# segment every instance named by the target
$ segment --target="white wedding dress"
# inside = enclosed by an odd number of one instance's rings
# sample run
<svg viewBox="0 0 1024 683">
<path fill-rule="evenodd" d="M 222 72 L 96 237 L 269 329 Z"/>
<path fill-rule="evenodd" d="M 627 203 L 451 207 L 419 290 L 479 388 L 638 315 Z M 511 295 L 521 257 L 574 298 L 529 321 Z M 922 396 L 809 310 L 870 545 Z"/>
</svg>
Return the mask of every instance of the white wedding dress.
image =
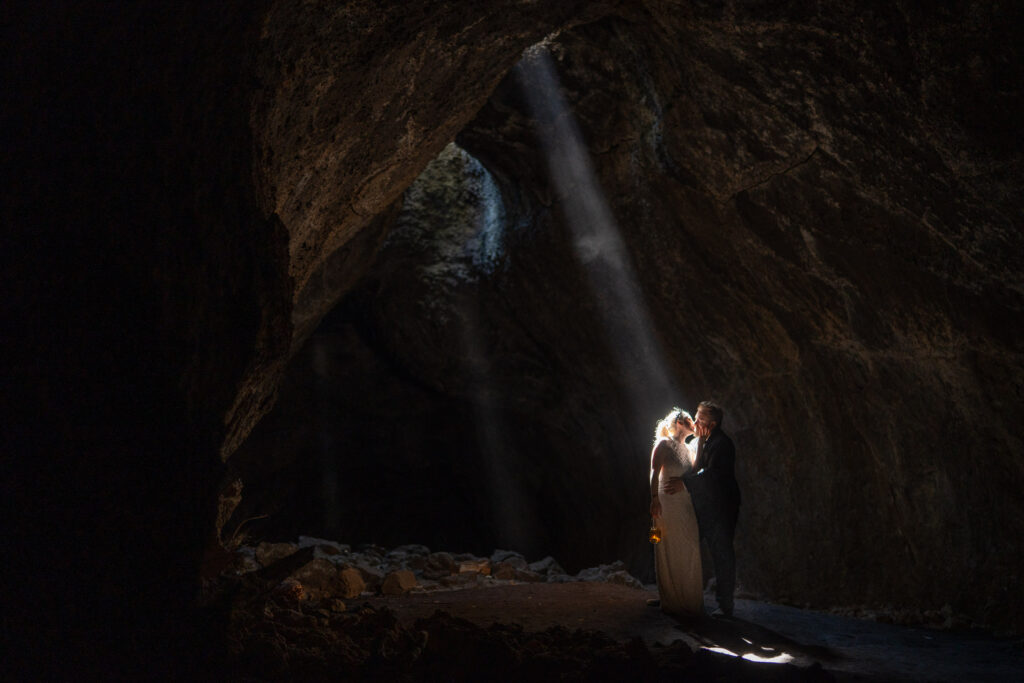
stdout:
<svg viewBox="0 0 1024 683">
<path fill-rule="evenodd" d="M 655 520 L 662 533 L 662 541 L 654 546 L 656 577 L 662 610 L 667 613 L 680 616 L 696 616 L 703 613 L 703 587 L 698 528 L 696 516 L 689 493 L 685 488 L 674 494 L 665 493 L 664 487 L 670 478 L 683 476 L 692 469 L 694 454 L 686 445 L 672 439 L 660 439 L 667 443 L 674 457 L 667 457 L 659 474 L 659 500 L 661 504 L 661 516 Z"/>
</svg>

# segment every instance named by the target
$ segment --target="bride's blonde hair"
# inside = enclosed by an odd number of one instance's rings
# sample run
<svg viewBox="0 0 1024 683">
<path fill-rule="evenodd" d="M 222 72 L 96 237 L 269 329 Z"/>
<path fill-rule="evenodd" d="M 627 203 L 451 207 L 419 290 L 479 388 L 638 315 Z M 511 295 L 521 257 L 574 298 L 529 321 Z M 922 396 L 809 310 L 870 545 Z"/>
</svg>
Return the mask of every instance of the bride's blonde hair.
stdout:
<svg viewBox="0 0 1024 683">
<path fill-rule="evenodd" d="M 688 412 L 675 406 L 672 411 L 658 422 L 655 430 L 654 439 L 655 443 L 659 438 L 670 438 L 676 430 L 676 422 L 685 419 L 692 421 L 692 417 Z"/>
</svg>

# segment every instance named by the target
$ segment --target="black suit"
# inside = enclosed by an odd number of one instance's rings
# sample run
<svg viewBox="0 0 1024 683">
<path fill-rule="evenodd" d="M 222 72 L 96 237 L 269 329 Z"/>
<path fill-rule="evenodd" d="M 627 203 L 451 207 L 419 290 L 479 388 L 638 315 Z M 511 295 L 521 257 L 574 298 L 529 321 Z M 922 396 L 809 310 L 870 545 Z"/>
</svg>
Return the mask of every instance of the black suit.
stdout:
<svg viewBox="0 0 1024 683">
<path fill-rule="evenodd" d="M 735 557 L 733 542 L 740 503 L 740 493 L 735 474 L 735 447 L 731 439 L 717 426 L 706 440 L 693 469 L 693 473 L 683 478 L 692 499 L 697 517 L 701 537 L 707 541 L 714 565 L 716 580 L 716 597 L 720 608 L 728 614 L 732 613 L 735 584 Z"/>
</svg>

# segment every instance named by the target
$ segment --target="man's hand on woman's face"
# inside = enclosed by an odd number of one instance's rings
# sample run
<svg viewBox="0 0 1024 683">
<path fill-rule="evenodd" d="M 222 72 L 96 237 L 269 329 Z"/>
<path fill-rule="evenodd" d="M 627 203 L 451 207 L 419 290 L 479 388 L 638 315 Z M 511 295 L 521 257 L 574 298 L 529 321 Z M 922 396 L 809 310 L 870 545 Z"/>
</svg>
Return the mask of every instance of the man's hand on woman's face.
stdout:
<svg viewBox="0 0 1024 683">
<path fill-rule="evenodd" d="M 695 432 L 699 437 L 704 438 L 708 437 L 710 434 L 714 424 L 707 415 L 705 415 L 702 411 L 698 411 L 695 423 Z"/>
</svg>

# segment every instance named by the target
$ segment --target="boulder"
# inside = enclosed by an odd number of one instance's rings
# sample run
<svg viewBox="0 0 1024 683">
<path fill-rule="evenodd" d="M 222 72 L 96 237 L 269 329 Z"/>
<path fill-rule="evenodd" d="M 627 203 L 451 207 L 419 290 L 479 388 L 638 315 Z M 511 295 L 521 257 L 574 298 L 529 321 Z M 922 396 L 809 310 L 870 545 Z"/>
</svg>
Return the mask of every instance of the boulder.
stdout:
<svg viewBox="0 0 1024 683">
<path fill-rule="evenodd" d="M 317 558 L 304 565 L 290 576 L 289 579 L 300 583 L 304 591 L 303 598 L 317 600 L 338 596 L 353 597 L 345 594 L 346 586 L 343 582 L 335 565 L 323 558 Z"/>
<path fill-rule="evenodd" d="M 374 556 L 378 558 L 383 559 L 388 553 L 387 549 L 379 545 L 371 543 L 358 545 L 356 549 L 358 553 L 366 557 L 372 557 Z"/>
<path fill-rule="evenodd" d="M 460 565 L 456 563 L 453 557 L 450 553 L 442 552 L 436 552 L 424 557 L 421 569 L 424 577 L 430 579 L 439 579 L 444 577 L 461 571 Z"/>
<path fill-rule="evenodd" d="M 534 571 L 527 569 L 522 569 L 520 570 L 515 570 L 514 580 L 533 583 L 545 581 L 545 577 Z"/>
<path fill-rule="evenodd" d="M 339 596 L 346 598 L 353 598 L 358 596 L 367 589 L 367 584 L 359 570 L 351 567 L 347 567 L 338 571 L 340 587 Z"/>
<path fill-rule="evenodd" d="M 381 593 L 385 595 L 400 595 L 408 592 L 418 585 L 415 575 L 410 570 L 398 570 L 390 573 L 385 577 L 380 588 Z"/>
<path fill-rule="evenodd" d="M 492 571 L 491 564 L 489 560 L 482 558 L 472 558 L 460 560 L 457 567 L 459 573 L 475 573 L 485 575 L 490 575 Z"/>
<path fill-rule="evenodd" d="M 516 578 L 517 569 L 510 564 L 502 562 L 493 567 L 491 576 L 496 579 L 501 580 L 511 580 Z"/>
<path fill-rule="evenodd" d="M 365 560 L 361 560 L 350 566 L 359 572 L 368 590 L 375 591 L 380 587 L 384 580 L 386 573 L 377 566 L 369 564 Z"/>
<path fill-rule="evenodd" d="M 300 549 L 297 545 L 290 543 L 274 543 L 262 542 L 255 548 L 255 559 L 259 562 L 261 566 L 266 567 L 274 563 L 291 555 Z"/>
<path fill-rule="evenodd" d="M 593 567 L 582 570 L 577 574 L 577 580 L 584 581 L 600 581 L 619 584 L 637 588 L 642 588 L 643 584 L 629 573 L 622 561 L 618 560 L 610 564 Z"/>
<path fill-rule="evenodd" d="M 529 570 L 537 573 L 546 577 L 552 574 L 565 574 L 565 571 L 559 563 L 551 556 L 547 556 L 542 559 L 528 565 Z"/>
<path fill-rule="evenodd" d="M 643 589 L 643 584 L 637 579 L 626 571 L 622 570 L 609 573 L 605 578 L 605 582 L 628 586 L 632 588 Z"/>
<path fill-rule="evenodd" d="M 303 585 L 297 580 L 289 578 L 283 581 L 274 588 L 274 594 L 277 598 L 285 602 L 294 604 L 302 601 L 306 596 Z"/>
<path fill-rule="evenodd" d="M 528 565 L 528 563 L 523 555 L 516 551 L 496 549 L 491 555 L 490 560 L 491 564 L 507 563 L 514 567 L 521 569 L 525 569 Z"/>
<path fill-rule="evenodd" d="M 430 554 L 430 550 L 426 546 L 417 544 L 407 544 L 394 548 L 385 555 L 384 561 L 394 568 L 404 568 L 419 571 L 425 567 L 426 557 Z"/>
</svg>

